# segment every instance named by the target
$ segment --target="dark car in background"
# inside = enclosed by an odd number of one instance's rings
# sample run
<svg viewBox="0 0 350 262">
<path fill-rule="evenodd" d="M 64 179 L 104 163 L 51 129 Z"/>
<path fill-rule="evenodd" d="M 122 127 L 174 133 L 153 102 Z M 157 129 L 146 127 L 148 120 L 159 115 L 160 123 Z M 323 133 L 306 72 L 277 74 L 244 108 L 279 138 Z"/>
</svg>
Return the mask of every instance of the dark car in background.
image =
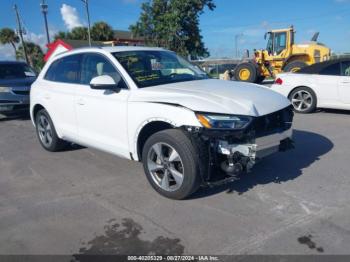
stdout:
<svg viewBox="0 0 350 262">
<path fill-rule="evenodd" d="M 36 74 L 34 70 L 24 62 L 14 61 L 0 61 L 0 115 L 10 116 L 25 113 L 27 113 L 29 108 L 29 97 L 31 84 L 36 80 Z"/>
</svg>

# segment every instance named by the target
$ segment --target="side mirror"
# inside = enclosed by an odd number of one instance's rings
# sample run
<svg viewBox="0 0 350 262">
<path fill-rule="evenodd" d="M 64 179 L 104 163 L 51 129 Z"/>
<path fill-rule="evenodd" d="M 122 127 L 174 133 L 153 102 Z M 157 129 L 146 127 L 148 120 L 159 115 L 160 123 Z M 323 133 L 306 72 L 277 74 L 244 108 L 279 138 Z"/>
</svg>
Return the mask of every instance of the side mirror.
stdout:
<svg viewBox="0 0 350 262">
<path fill-rule="evenodd" d="M 118 85 L 120 81 L 120 77 L 119 75 L 119 80 L 116 82 L 111 76 L 107 75 L 103 75 L 92 78 L 90 85 L 91 89 L 102 90 L 116 90 L 120 89 L 118 86 Z"/>
</svg>

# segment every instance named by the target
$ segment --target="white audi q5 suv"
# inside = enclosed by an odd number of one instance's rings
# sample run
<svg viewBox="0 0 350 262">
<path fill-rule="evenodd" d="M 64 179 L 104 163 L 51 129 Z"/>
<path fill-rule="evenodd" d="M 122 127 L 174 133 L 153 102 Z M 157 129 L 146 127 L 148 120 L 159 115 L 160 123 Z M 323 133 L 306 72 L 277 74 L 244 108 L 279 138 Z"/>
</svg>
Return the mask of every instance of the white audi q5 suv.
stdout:
<svg viewBox="0 0 350 262">
<path fill-rule="evenodd" d="M 257 160 L 276 152 L 290 148 L 291 144 L 293 112 L 289 100 L 281 95 L 260 86 L 253 84 L 209 79 L 206 73 L 177 55 L 173 52 L 158 48 L 136 47 L 108 47 L 104 48 L 83 48 L 57 55 L 49 60 L 32 86 L 31 93 L 31 117 L 36 129 L 40 143 L 47 151 L 58 151 L 73 143 L 95 148 L 135 161 L 142 161 L 147 178 L 154 189 L 164 196 L 175 199 L 182 199 L 187 197 L 198 189 L 200 185 L 216 185 L 232 181 L 241 173 L 249 171 Z"/>
</svg>

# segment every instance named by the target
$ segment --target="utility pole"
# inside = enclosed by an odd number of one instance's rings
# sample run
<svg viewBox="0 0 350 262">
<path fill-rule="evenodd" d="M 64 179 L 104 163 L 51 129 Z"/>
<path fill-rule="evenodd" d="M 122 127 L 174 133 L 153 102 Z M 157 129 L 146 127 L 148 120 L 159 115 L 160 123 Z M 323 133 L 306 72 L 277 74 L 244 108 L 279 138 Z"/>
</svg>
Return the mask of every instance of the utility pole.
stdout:
<svg viewBox="0 0 350 262">
<path fill-rule="evenodd" d="M 18 10 L 17 6 L 15 3 L 14 8 L 16 16 L 17 23 L 18 29 L 17 28 L 20 38 L 23 49 L 25 58 L 27 64 L 29 64 L 29 60 L 28 58 L 27 51 L 25 43 L 23 39 L 23 31 L 21 21 Z"/>
<path fill-rule="evenodd" d="M 49 32 L 48 27 L 47 16 L 48 10 L 48 6 L 45 2 L 45 0 L 42 0 L 42 3 L 40 4 L 42 13 L 43 13 L 45 25 L 46 34 L 47 40 L 47 44 L 51 43 L 50 42 Z"/>
<path fill-rule="evenodd" d="M 238 33 L 240 34 L 236 34 L 235 37 L 235 58 L 238 58 L 239 57 L 239 53 L 238 44 L 239 38 L 243 36 L 243 33 Z"/>
<path fill-rule="evenodd" d="M 91 48 L 91 34 L 90 30 L 91 32 L 90 23 L 90 17 L 89 13 L 88 0 L 81 0 L 85 5 L 86 10 L 86 14 L 88 22 L 88 37 L 89 45 Z"/>
</svg>

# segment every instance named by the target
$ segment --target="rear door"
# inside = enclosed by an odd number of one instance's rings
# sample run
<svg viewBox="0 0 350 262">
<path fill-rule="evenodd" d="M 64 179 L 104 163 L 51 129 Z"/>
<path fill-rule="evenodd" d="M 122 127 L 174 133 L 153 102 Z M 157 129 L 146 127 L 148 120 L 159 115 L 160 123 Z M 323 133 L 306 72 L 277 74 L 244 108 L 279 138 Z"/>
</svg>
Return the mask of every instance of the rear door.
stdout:
<svg viewBox="0 0 350 262">
<path fill-rule="evenodd" d="M 122 77 L 119 83 L 121 88 L 119 92 L 102 90 L 95 90 L 90 88 L 90 82 L 93 77 L 104 75 L 108 75 L 116 80 L 119 79 L 120 74 L 111 61 L 104 55 L 97 53 L 85 53 L 82 58 L 81 81 L 81 85 L 77 88 L 76 105 L 76 110 L 78 127 L 79 139 L 84 144 L 125 157 L 129 155 L 127 128 L 127 101 L 130 92 Z"/>
<path fill-rule="evenodd" d="M 350 61 L 346 61 L 341 63 L 341 76 L 339 80 L 339 97 L 341 102 L 346 104 L 350 104 Z"/>
<path fill-rule="evenodd" d="M 44 77 L 45 85 L 44 84 L 43 98 L 46 107 L 51 117 L 58 132 L 64 139 L 75 140 L 77 136 L 77 130 L 75 108 L 75 94 L 77 86 L 79 86 L 80 76 L 80 67 L 81 55 L 77 54 L 64 57 L 55 61 L 49 68 Z"/>
</svg>

